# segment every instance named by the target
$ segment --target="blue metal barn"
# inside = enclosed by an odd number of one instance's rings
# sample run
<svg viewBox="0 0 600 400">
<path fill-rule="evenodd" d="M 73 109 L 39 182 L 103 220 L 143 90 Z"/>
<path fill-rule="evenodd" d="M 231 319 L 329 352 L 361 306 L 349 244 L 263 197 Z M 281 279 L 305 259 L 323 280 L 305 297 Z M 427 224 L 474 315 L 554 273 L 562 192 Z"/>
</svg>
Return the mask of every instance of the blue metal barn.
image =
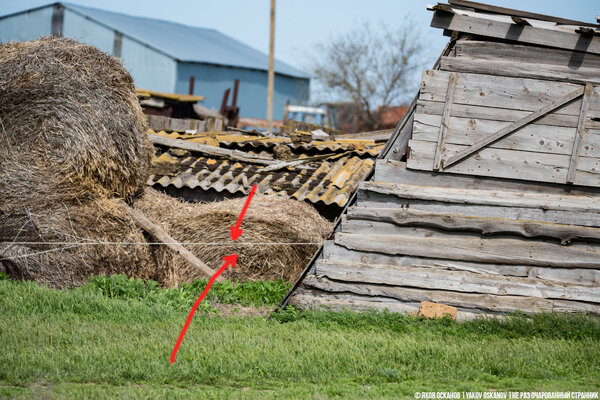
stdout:
<svg viewBox="0 0 600 400">
<path fill-rule="evenodd" d="M 261 52 L 215 30 L 188 26 L 167 21 L 138 17 L 60 2 L 0 17 L 0 42 L 33 40 L 43 35 L 60 34 L 95 46 L 107 53 L 121 58 L 125 66 L 131 73 L 138 87 L 157 91 L 188 94 L 192 85 L 193 94 L 205 96 L 203 106 L 219 109 L 224 90 L 233 87 L 234 79 L 240 79 L 238 102 L 241 116 L 266 119 L 267 74 L 268 56 Z M 276 119 L 282 119 L 285 103 L 302 104 L 308 101 L 310 77 L 306 73 L 282 62 L 275 61 L 274 115 Z"/>
</svg>

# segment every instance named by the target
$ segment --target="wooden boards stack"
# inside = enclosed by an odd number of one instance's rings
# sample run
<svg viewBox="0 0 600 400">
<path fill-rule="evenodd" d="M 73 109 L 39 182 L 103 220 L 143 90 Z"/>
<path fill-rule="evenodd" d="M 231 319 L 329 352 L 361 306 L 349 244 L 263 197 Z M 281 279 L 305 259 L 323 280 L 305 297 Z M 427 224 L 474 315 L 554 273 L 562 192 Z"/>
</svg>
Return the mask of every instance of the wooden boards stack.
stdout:
<svg viewBox="0 0 600 400">
<path fill-rule="evenodd" d="M 420 301 L 434 301 L 458 307 L 460 318 L 468 318 L 481 313 L 501 313 L 518 310 L 528 312 L 548 311 L 600 313 L 600 204 L 594 191 L 569 193 L 541 186 L 516 184 L 512 182 L 461 177 L 453 187 L 438 186 L 439 176 L 407 170 L 405 163 L 391 160 L 378 160 L 373 181 L 361 184 L 357 202 L 343 217 L 341 226 L 334 238 L 326 243 L 322 255 L 304 281 L 302 288 L 292 298 L 292 304 L 304 306 L 324 305 L 336 308 L 385 308 L 397 311 L 412 311 L 417 309 Z"/>
<path fill-rule="evenodd" d="M 372 180 L 361 183 L 356 202 L 345 212 L 335 233 L 309 267 L 298 289 L 292 294 L 290 303 L 306 307 L 373 308 L 404 312 L 417 310 L 420 301 L 439 302 L 459 308 L 458 319 L 485 313 L 556 311 L 600 313 L 600 48 L 599 25 L 573 21 L 461 0 L 450 0 L 450 4 L 435 5 L 432 26 L 441 28 L 452 39 L 433 68 L 423 72 L 420 90 L 403 121 L 397 127 L 377 163 Z"/>
</svg>

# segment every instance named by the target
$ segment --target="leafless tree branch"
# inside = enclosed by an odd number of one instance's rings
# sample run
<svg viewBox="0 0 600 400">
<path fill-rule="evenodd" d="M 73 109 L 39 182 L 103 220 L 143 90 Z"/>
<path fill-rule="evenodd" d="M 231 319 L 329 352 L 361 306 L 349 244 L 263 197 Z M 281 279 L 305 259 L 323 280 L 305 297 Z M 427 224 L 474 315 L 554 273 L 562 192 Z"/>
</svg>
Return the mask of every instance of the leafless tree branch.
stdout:
<svg viewBox="0 0 600 400">
<path fill-rule="evenodd" d="M 398 29 L 392 29 L 386 26 L 381 26 L 374 30 L 367 22 L 350 32 L 333 37 L 330 41 L 318 43 L 316 47 L 319 56 L 314 65 L 313 71 L 318 83 L 344 101 L 354 103 L 357 114 L 357 120 L 362 130 L 379 130 L 381 115 L 388 107 L 401 101 L 415 85 L 416 73 L 424 66 L 423 48 L 419 39 L 419 34 L 414 28 L 414 24 L 408 20 Z"/>
</svg>

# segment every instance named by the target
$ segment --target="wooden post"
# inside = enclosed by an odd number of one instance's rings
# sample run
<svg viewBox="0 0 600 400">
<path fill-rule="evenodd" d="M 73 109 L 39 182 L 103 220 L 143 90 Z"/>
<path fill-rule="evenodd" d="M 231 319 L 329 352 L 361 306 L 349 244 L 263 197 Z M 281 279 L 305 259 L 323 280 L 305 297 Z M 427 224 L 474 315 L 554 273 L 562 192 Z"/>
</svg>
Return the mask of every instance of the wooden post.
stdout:
<svg viewBox="0 0 600 400">
<path fill-rule="evenodd" d="M 268 82 L 267 105 L 267 131 L 273 133 L 273 102 L 274 80 L 274 46 L 275 24 L 275 0 L 271 0 L 270 13 L 270 29 L 269 52 Z"/>
<path fill-rule="evenodd" d="M 585 126 L 587 113 L 594 90 L 592 83 L 587 83 L 585 87 L 584 96 L 583 96 L 581 109 L 577 126 L 573 144 L 572 153 L 567 174 L 566 183 L 572 184 L 574 180 L 581 144 Z"/>
<path fill-rule="evenodd" d="M 209 278 L 213 276 L 217 272 L 213 270 L 200 260 L 192 253 L 179 243 L 166 232 L 148 219 L 141 213 L 130 207 L 122 201 L 121 204 L 140 227 L 154 237 L 161 243 L 165 243 L 165 245 L 174 251 L 203 272 Z M 223 278 L 219 275 L 216 279 L 217 282 L 222 282 Z"/>
<path fill-rule="evenodd" d="M 438 140 L 435 153 L 433 170 L 439 171 L 441 167 L 442 157 L 445 151 L 444 149 L 446 141 L 452 103 L 457 77 L 456 73 L 452 72 L 450 75 L 445 99 L 445 103 L 438 135 Z"/>
<path fill-rule="evenodd" d="M 289 107 L 290 103 L 289 100 L 288 100 L 285 105 L 284 109 L 283 124 L 284 125 L 286 125 L 288 121 L 289 113 Z"/>
<path fill-rule="evenodd" d="M 194 76 L 190 76 L 189 85 L 189 92 L 188 90 L 189 95 L 193 95 L 194 93 L 194 84 L 195 80 Z"/>
</svg>

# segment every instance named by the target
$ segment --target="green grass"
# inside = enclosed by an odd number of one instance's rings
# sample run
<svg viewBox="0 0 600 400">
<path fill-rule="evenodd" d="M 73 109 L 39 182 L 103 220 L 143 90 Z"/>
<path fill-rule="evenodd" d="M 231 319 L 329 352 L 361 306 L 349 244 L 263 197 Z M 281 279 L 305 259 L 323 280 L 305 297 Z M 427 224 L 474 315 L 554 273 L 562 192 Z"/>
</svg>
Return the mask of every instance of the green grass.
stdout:
<svg viewBox="0 0 600 400">
<path fill-rule="evenodd" d="M 164 289 L 159 286 L 157 282 L 151 280 L 145 281 L 132 278 L 128 278 L 124 275 L 114 275 L 110 276 L 95 276 L 84 286 L 74 289 L 75 292 L 94 293 L 99 293 L 108 298 L 135 299 L 150 305 L 155 304 L 163 304 L 179 309 L 189 310 L 197 298 L 205 288 L 208 280 L 204 279 L 199 279 L 190 284 L 183 284 L 178 288 Z M 265 305 L 275 306 L 291 288 L 291 284 L 281 279 L 276 281 L 262 281 L 254 282 L 250 281 L 238 282 L 225 281 L 221 283 L 214 283 L 201 305 L 201 310 L 211 311 L 210 303 L 231 304 L 256 307 Z"/>
<path fill-rule="evenodd" d="M 0 397 L 133 398 L 387 398 L 410 397 L 416 391 L 542 390 L 597 391 L 600 387 L 600 321 L 590 316 L 545 314 L 528 317 L 519 314 L 505 320 L 480 320 L 460 324 L 450 320 L 426 320 L 389 313 L 313 312 L 301 313 L 291 308 L 269 319 L 257 317 L 222 317 L 207 309 L 196 314 L 173 365 L 169 363 L 170 353 L 189 310 L 185 308 L 201 288 L 201 284 L 164 291 L 153 284 L 117 277 L 93 279 L 88 285 L 71 291 L 56 291 L 28 282 L 0 281 Z M 213 301 L 240 302 L 253 305 L 274 304 L 286 283 L 222 283 L 222 292 L 215 290 Z"/>
</svg>

